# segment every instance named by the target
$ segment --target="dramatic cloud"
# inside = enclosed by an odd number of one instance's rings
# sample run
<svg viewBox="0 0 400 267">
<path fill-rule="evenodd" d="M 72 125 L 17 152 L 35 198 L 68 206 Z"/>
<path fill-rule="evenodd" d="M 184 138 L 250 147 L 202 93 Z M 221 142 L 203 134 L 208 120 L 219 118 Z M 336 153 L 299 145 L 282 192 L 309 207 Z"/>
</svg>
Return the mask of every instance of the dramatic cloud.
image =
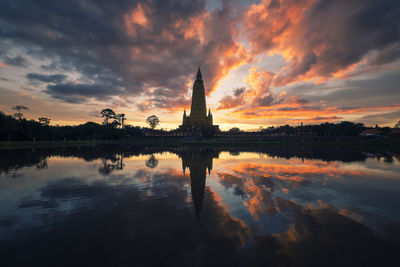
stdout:
<svg viewBox="0 0 400 267">
<path fill-rule="evenodd" d="M 399 59 L 399 46 L 400 6 L 397 0 L 386 0 L 380 1 L 368 0 L 364 1 L 358 0 L 340 0 L 336 1 L 322 0 L 288 0 L 276 1 L 264 0 L 260 3 L 253 5 L 248 9 L 245 27 L 250 39 L 252 54 L 269 53 L 278 53 L 284 56 L 288 63 L 274 79 L 274 85 L 282 85 L 306 79 L 316 80 L 314 79 L 324 80 L 333 76 L 339 76 L 358 67 L 363 67 L 363 58 L 368 57 L 370 53 L 378 51 L 373 62 L 377 65 L 388 64 Z"/>
<path fill-rule="evenodd" d="M 36 1 L 22 0 L 2 0 L 0 4 L 0 55 L 1 85 L 13 90 L 30 94 L 34 97 L 51 98 L 74 104 L 84 103 L 107 105 L 115 107 L 130 107 L 126 112 L 158 110 L 174 113 L 189 107 L 191 89 L 198 65 L 202 69 L 208 104 L 219 111 L 215 117 L 216 121 L 231 119 L 232 113 L 239 120 L 258 118 L 278 118 L 280 113 L 285 120 L 331 118 L 343 116 L 332 112 L 346 106 L 353 110 L 386 106 L 395 107 L 400 101 L 397 91 L 400 56 L 400 3 L 396 0 L 266 0 L 246 2 L 222 0 L 217 3 L 200 0 L 187 1 L 169 0 L 123 0 L 111 1 L 103 0 L 67 1 L 49 0 Z M 361 114 L 360 117 L 373 114 Z"/>
<path fill-rule="evenodd" d="M 321 120 L 336 121 L 341 118 L 337 114 L 361 113 L 367 110 L 382 110 L 377 105 L 376 99 L 380 99 L 383 103 L 387 103 L 395 110 L 400 99 L 393 94 L 398 83 L 398 71 L 392 71 L 380 77 L 358 79 L 346 81 L 339 87 L 327 86 L 323 84 L 330 79 L 345 79 L 381 69 L 387 71 L 399 67 L 387 65 L 396 63 L 400 58 L 400 4 L 392 0 L 377 1 L 341 0 L 337 1 L 319 0 L 264 0 L 249 7 L 243 21 L 243 35 L 249 38 L 249 54 L 253 57 L 260 56 L 282 55 L 285 63 L 279 71 L 273 72 L 257 67 L 251 67 L 245 82 L 249 85 L 249 90 L 239 99 L 228 95 L 221 99 L 219 109 L 234 109 L 234 113 L 240 114 L 240 118 L 286 118 L 291 121 L 299 119 L 317 122 Z M 288 95 L 286 91 L 275 95 L 275 89 L 302 81 L 304 89 L 299 90 L 291 89 Z M 310 85 L 305 86 L 303 81 L 310 81 Z M 348 106 L 347 108 L 340 108 L 340 103 Z"/>
<path fill-rule="evenodd" d="M 43 69 L 68 70 L 77 73 L 90 84 L 99 84 L 104 81 L 98 77 L 108 77 L 118 82 L 109 88 L 124 88 L 113 93 L 128 96 L 144 96 L 151 107 L 164 108 L 160 103 L 179 97 L 183 98 L 189 89 L 188 82 L 193 80 L 197 65 L 201 65 L 206 83 L 206 89 L 208 94 L 215 89 L 219 80 L 228 74 L 230 70 L 247 60 L 246 50 L 236 41 L 237 30 L 235 21 L 237 14 L 236 7 L 224 0 L 221 9 L 207 11 L 205 1 L 127 1 L 123 0 L 110 2 L 105 0 L 80 2 L 72 1 L 28 1 L 24 0 L 10 1 L 5 0 L 0 5 L 0 13 L 2 20 L 0 36 L 12 46 L 23 46 L 31 56 L 52 61 L 51 65 L 42 65 Z M 166 88 L 174 93 L 163 97 L 163 102 L 153 98 L 153 88 Z M 81 94 L 70 86 L 64 88 L 63 95 L 67 96 L 70 89 L 73 96 L 89 97 L 84 89 Z M 110 94 L 110 90 L 98 90 L 96 94 L 88 94 L 93 97 L 101 98 Z M 58 99 L 60 95 L 50 94 Z"/>
</svg>

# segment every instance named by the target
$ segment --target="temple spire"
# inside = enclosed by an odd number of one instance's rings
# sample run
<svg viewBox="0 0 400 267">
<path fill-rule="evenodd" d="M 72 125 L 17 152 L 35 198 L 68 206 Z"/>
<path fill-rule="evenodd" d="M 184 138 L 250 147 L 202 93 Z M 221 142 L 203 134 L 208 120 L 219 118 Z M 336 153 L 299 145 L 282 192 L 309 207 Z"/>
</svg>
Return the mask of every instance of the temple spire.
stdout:
<svg viewBox="0 0 400 267">
<path fill-rule="evenodd" d="M 202 74 L 200 69 L 200 65 L 198 68 L 197 76 L 196 74 L 196 80 L 202 80 Z"/>
</svg>

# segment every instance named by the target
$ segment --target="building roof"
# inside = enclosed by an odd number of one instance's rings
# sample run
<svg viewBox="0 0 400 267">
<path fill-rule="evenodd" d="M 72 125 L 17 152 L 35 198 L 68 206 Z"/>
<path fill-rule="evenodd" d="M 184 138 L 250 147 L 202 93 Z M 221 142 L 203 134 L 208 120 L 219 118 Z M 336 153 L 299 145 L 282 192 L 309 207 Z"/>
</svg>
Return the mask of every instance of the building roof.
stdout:
<svg viewBox="0 0 400 267">
<path fill-rule="evenodd" d="M 382 135 L 382 132 L 378 129 L 368 129 L 359 134 L 361 136 L 376 135 Z"/>
</svg>

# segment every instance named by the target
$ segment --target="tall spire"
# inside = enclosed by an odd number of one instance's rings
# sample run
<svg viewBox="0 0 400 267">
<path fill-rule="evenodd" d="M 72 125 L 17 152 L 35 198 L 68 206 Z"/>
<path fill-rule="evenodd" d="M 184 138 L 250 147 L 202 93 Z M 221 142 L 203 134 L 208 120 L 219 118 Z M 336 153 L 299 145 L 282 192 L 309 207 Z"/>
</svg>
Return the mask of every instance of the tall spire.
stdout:
<svg viewBox="0 0 400 267">
<path fill-rule="evenodd" d="M 202 74 L 200 69 L 200 65 L 198 68 L 197 76 L 196 74 L 196 80 L 202 80 Z"/>
</svg>

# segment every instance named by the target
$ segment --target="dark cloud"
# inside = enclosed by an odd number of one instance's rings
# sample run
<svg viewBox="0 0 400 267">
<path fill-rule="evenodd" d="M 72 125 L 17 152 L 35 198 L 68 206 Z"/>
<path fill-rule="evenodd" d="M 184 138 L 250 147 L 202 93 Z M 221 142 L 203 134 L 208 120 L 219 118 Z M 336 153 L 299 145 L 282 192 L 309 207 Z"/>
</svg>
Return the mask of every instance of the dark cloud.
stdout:
<svg viewBox="0 0 400 267">
<path fill-rule="evenodd" d="M 64 84 L 48 85 L 45 92 L 50 95 L 54 98 L 62 100 L 66 102 L 73 103 L 79 103 L 83 102 L 88 98 L 94 98 L 100 100 L 107 100 L 107 97 L 115 96 L 119 92 L 119 88 L 112 87 L 102 84 L 82 84 L 66 83 L 62 83 Z"/>
<path fill-rule="evenodd" d="M 227 2 L 223 3 L 221 8 L 210 12 L 206 10 L 205 0 L 191 1 L 134 1 L 122 0 L 109 2 L 105 0 L 71 1 L 55 1 L 49 0 L 37 1 L 19 0 L 15 1 L 5 0 L 0 3 L 0 15 L 2 22 L 0 37 L 8 42 L 7 49 L 16 46 L 23 47 L 30 56 L 51 61 L 51 64 L 41 66 L 45 70 L 66 70 L 79 73 L 88 84 L 99 84 L 104 81 L 98 77 L 112 77 L 113 81 L 111 88 L 121 87 L 125 90 L 117 90 L 113 93 L 134 96 L 152 96 L 152 88 L 167 88 L 173 92 L 164 96 L 167 100 L 186 95 L 187 90 L 187 82 L 193 79 L 197 66 L 201 64 L 207 92 L 211 91 L 221 77 L 229 73 L 229 69 L 243 59 L 244 50 L 234 41 L 235 19 L 236 14 L 235 7 Z M 104 93 L 109 94 L 109 90 L 100 90 L 98 94 Z M 224 66 L 220 66 L 219 62 L 224 62 Z M 68 96 L 68 90 L 62 93 Z M 72 94 L 81 94 L 74 90 Z M 138 10 L 142 12 L 138 15 Z"/>
<path fill-rule="evenodd" d="M 59 74 L 47 75 L 35 73 L 29 73 L 25 76 L 31 81 L 37 81 L 49 83 L 60 83 L 67 79 L 67 76 L 63 74 Z"/>
<path fill-rule="evenodd" d="M 236 98 L 237 97 L 244 93 L 246 89 L 245 87 L 242 87 L 234 89 L 233 94 Z"/>
<path fill-rule="evenodd" d="M 386 71 L 382 73 L 378 73 L 375 77 L 371 77 L 360 79 L 350 79 L 339 85 L 319 85 L 309 84 L 296 86 L 287 91 L 290 94 L 300 94 L 307 95 L 307 98 L 312 102 L 317 102 L 323 100 L 332 105 L 348 106 L 351 110 L 357 107 L 361 107 L 379 105 L 391 105 L 398 104 L 400 100 L 399 89 L 399 81 L 400 69 L 393 69 L 395 70 Z"/>
<path fill-rule="evenodd" d="M 244 104 L 244 100 L 242 96 L 235 97 L 229 96 L 231 95 L 226 95 L 219 101 L 219 105 L 217 109 L 218 110 L 226 109 L 230 109 L 234 108 L 239 107 L 243 104 Z"/>
<path fill-rule="evenodd" d="M 268 9 L 280 8 L 280 1 L 278 0 L 271 0 L 268 6 Z"/>
<path fill-rule="evenodd" d="M 304 104 L 306 104 L 310 102 L 311 101 L 306 100 L 308 99 L 301 98 L 296 99 L 297 101 L 297 103 Z"/>
<path fill-rule="evenodd" d="M 288 67 L 288 72 L 284 72 L 282 73 L 277 75 L 274 82 L 275 85 L 284 85 L 292 81 L 294 77 L 298 77 L 307 73 L 317 61 L 317 56 L 312 52 L 300 59 L 296 58 L 293 59 Z"/>
<path fill-rule="evenodd" d="M 399 33 L 400 19 L 400 5 L 398 1 L 394 0 L 385 0 L 379 1 L 369 0 L 365 1 L 357 0 L 350 1 L 346 0 L 336 1 L 323 0 L 314 5 L 309 12 L 307 17 L 304 22 L 307 36 L 312 36 L 312 33 L 318 32 L 320 36 L 309 39 L 308 43 L 311 48 L 319 42 L 327 44 L 326 48 L 321 50 L 318 60 L 323 62 L 319 67 L 320 74 L 326 75 L 340 69 L 348 66 L 357 62 L 370 51 L 387 48 L 400 41 Z M 392 57 L 392 62 L 397 59 Z"/>
<path fill-rule="evenodd" d="M 273 94 L 271 94 L 261 97 L 256 98 L 255 100 L 258 106 L 271 106 L 274 100 L 273 96 L 271 95 Z"/>
<path fill-rule="evenodd" d="M 25 66 L 29 63 L 28 62 L 24 57 L 20 56 L 15 56 L 17 57 L 5 57 L 4 59 L 4 63 L 8 65 L 19 67 L 27 67 Z"/>
</svg>

